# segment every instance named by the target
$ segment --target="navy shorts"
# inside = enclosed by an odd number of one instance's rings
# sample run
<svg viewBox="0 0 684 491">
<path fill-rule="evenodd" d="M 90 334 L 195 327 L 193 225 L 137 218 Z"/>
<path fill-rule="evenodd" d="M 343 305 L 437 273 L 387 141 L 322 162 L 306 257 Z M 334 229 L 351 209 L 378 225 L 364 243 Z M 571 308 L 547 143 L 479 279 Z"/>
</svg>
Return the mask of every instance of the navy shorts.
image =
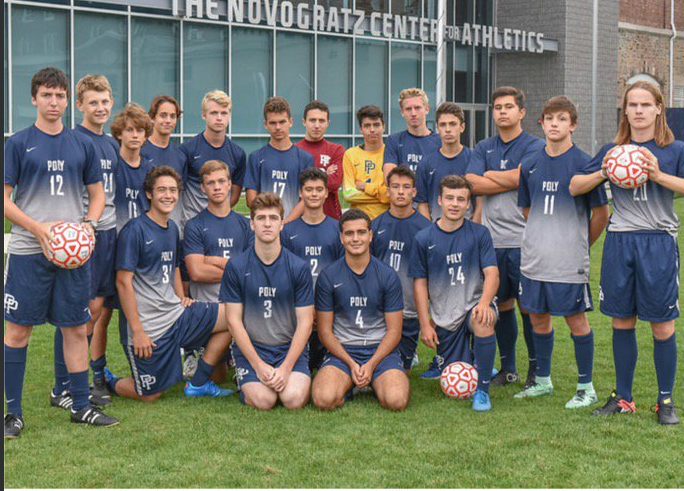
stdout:
<svg viewBox="0 0 684 491">
<path fill-rule="evenodd" d="M 398 348 L 402 360 L 403 366 L 405 370 L 410 370 L 416 352 L 420 330 L 419 322 L 417 318 L 410 318 L 412 319 L 403 318 L 402 336 Z"/>
<path fill-rule="evenodd" d="M 464 322 L 454 331 L 447 330 L 436 325 L 436 331 L 439 342 L 437 346 L 435 360 L 440 371 L 452 363 L 462 361 L 473 365 L 474 359 L 473 344 L 474 338 L 470 324 L 470 312 Z"/>
<path fill-rule="evenodd" d="M 134 346 L 125 344 L 123 347 L 129 363 L 135 384 L 136 393 L 140 395 L 150 395 L 162 392 L 182 380 L 182 362 L 180 349 L 188 346 L 203 345 L 207 343 L 216 324 L 218 316 L 218 303 L 195 302 L 185 309 L 183 313 L 169 330 L 160 338 L 155 341 L 156 346 L 153 350 L 152 357 L 148 359 L 142 359 L 134 355 Z"/>
<path fill-rule="evenodd" d="M 374 381 L 383 374 L 390 370 L 399 370 L 403 372 L 403 363 L 398 349 L 393 349 L 376 367 L 372 376 L 372 381 Z M 342 345 L 343 347 L 353 360 L 360 365 L 365 364 L 373 356 L 379 345 L 380 344 L 363 346 L 351 345 Z M 327 353 L 321 367 L 332 366 L 337 368 L 345 373 L 351 378 L 351 370 L 345 362 L 329 353 Z"/>
<path fill-rule="evenodd" d="M 497 258 L 497 262 L 499 273 L 500 282 L 497 294 L 498 302 L 504 302 L 512 298 L 518 298 L 519 285 L 520 279 L 520 272 L 521 248 L 495 248 Z"/>
<path fill-rule="evenodd" d="M 613 318 L 629 318 L 637 316 L 640 320 L 648 322 L 665 322 L 679 318 L 678 294 L 679 290 L 679 252 L 676 238 L 664 232 L 608 232 L 604 245 L 601 270 L 600 289 L 600 309 L 603 314 Z"/>
<path fill-rule="evenodd" d="M 325 347 L 321 342 L 315 329 L 310 336 L 308 345 L 309 349 L 309 368 L 311 372 L 315 369 L 319 369 L 322 363 L 324 358 L 327 351 Z"/>
<path fill-rule="evenodd" d="M 239 391 L 244 384 L 255 382 L 261 383 L 256 372 L 247 359 L 242 353 L 234 341 L 231 346 L 232 355 L 235 367 L 236 381 Z M 290 343 L 281 345 L 271 346 L 263 345 L 252 343 L 260 359 L 273 368 L 277 368 L 282 364 L 286 357 L 290 348 Z M 292 371 L 302 373 L 310 377 L 309 362 L 309 355 L 308 350 L 306 346 L 302 353 L 294 364 Z"/>
<path fill-rule="evenodd" d="M 96 241 L 94 250 L 89 262 L 91 263 L 91 298 L 113 296 L 116 292 L 116 286 L 115 282 L 116 276 L 115 266 L 117 233 L 115 228 L 96 232 Z"/>
<path fill-rule="evenodd" d="M 90 320 L 89 302 L 90 296 L 90 260 L 80 267 L 73 269 L 62 269 L 49 262 L 42 253 L 29 255 L 8 254 L 5 272 L 5 295 L 4 300 L 5 320 L 24 326 L 34 326 L 48 322 L 58 327 L 71 327 L 83 325 Z"/>
<path fill-rule="evenodd" d="M 584 312 L 594 310 L 590 288 L 588 283 L 580 284 L 545 282 L 530 279 L 521 274 L 519 297 L 521 307 L 530 313 L 541 314 L 549 313 L 555 316 L 569 316 Z"/>
</svg>

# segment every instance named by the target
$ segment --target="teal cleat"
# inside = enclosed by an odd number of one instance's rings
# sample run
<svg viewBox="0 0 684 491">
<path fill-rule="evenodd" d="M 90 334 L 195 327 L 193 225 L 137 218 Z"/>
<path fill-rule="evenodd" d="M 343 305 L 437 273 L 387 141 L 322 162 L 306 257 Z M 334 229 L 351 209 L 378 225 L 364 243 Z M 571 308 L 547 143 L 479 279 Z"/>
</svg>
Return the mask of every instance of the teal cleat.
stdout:
<svg viewBox="0 0 684 491">
<path fill-rule="evenodd" d="M 598 398 L 596 392 L 592 389 L 578 389 L 572 399 L 567 402 L 565 406 L 566 409 L 575 409 L 589 406 L 598 403 Z"/>
<path fill-rule="evenodd" d="M 489 411 L 492 408 L 490 400 L 489 394 L 481 390 L 477 390 L 473 396 L 473 400 L 472 409 L 479 412 Z"/>
<path fill-rule="evenodd" d="M 537 383 L 522 391 L 515 394 L 514 397 L 516 398 L 537 397 L 547 395 L 551 395 L 553 392 L 553 385 L 550 383 L 546 384 L 542 384 L 537 382 Z"/>
<path fill-rule="evenodd" d="M 200 386 L 195 386 L 191 383 L 187 382 L 184 389 L 185 396 L 190 397 L 210 396 L 211 397 L 225 397 L 234 393 L 234 391 L 227 389 L 223 389 L 219 387 L 212 381 L 207 381 L 206 383 Z"/>
</svg>

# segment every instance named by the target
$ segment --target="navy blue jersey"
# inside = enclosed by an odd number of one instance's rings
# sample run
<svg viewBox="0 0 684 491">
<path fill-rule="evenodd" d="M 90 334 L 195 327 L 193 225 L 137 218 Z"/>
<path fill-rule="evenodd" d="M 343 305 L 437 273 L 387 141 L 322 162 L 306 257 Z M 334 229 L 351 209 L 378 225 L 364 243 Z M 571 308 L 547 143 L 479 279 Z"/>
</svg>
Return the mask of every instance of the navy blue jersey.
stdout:
<svg viewBox="0 0 684 491">
<path fill-rule="evenodd" d="M 145 332 L 153 341 L 160 338 L 169 330 L 184 311 L 180 299 L 175 292 L 175 272 L 180 263 L 180 241 L 178 228 L 174 222 L 169 219 L 167 227 L 159 226 L 144 213 L 129 221 L 120 232 L 117 243 L 116 269 L 129 271 L 134 273 L 132 280 L 139 318 Z M 132 332 L 128 327 L 128 344 L 132 344 Z"/>
<path fill-rule="evenodd" d="M 440 218 L 442 214 L 441 208 L 438 203 L 439 191 L 439 185 L 442 179 L 448 175 L 454 175 L 465 176 L 470 160 L 471 150 L 463 146 L 461 152 L 457 155 L 451 158 L 445 157 L 439 149 L 431 153 L 421 160 L 416 173 L 416 187 L 417 193 L 415 198 L 415 202 L 420 203 L 427 203 L 429 207 L 431 216 L 433 220 Z M 473 202 L 466 215 L 466 218 L 471 218 L 473 209 Z"/>
<path fill-rule="evenodd" d="M 314 286 L 321 271 L 327 266 L 344 255 L 344 250 L 341 242 L 338 221 L 326 216 L 325 220 L 315 225 L 311 225 L 303 221 L 301 217 L 285 225 L 281 235 L 281 244 L 309 264 Z"/>
<path fill-rule="evenodd" d="M 430 303 L 430 313 L 436 325 L 453 332 L 462 324 L 470 310 L 480 301 L 483 292 L 484 280 L 483 270 L 488 267 L 497 266 L 497 260 L 490 233 L 484 226 L 465 220 L 462 226 L 452 232 L 446 232 L 435 223 L 419 232 L 416 236 L 412 252 L 409 270 L 410 278 L 427 278 Z"/>
<path fill-rule="evenodd" d="M 205 209 L 186 223 L 183 241 L 183 258 L 191 254 L 196 254 L 204 256 L 216 256 L 229 259 L 246 250 L 253 244 L 253 233 L 250 226 L 249 220 L 233 210 L 225 217 L 219 217 L 213 214 L 209 210 Z M 192 298 L 200 301 L 211 302 L 218 302 L 220 283 L 200 283 L 190 280 L 190 291 Z"/>
<path fill-rule="evenodd" d="M 617 232 L 624 232 L 645 230 L 666 232 L 676 238 L 680 222 L 679 218 L 674 210 L 674 192 L 650 180 L 636 189 L 624 189 L 610 182 L 614 210 L 608 226 L 608 231 Z M 662 172 L 684 179 L 684 142 L 676 141 L 663 148 L 658 147 L 653 140 L 643 143 L 630 142 L 631 144 L 646 147 L 657 158 L 659 167 Z M 607 152 L 617 145 L 610 143 L 605 144 L 582 172 L 586 174 L 600 170 L 603 159 Z"/>
<path fill-rule="evenodd" d="M 145 157 L 153 167 L 165 165 L 172 167 L 181 177 L 184 189 L 186 187 L 187 179 L 187 162 L 185 154 L 181 151 L 179 147 L 171 143 L 167 147 L 163 148 L 153 144 L 148 140 L 141 150 L 141 156 Z M 186 194 L 182 192 L 179 196 L 178 202 L 171 214 L 171 217 L 177 225 L 181 226 L 184 223 L 182 219 L 183 203 L 183 195 Z M 181 237 L 183 232 L 181 228 Z"/>
<path fill-rule="evenodd" d="M 441 139 L 438 133 L 432 131 L 429 135 L 419 137 L 413 135 L 406 130 L 388 136 L 385 142 L 384 157 L 384 163 L 393 163 L 397 165 L 406 165 L 415 173 L 418 165 L 424 157 L 441 147 Z"/>
<path fill-rule="evenodd" d="M 136 168 L 130 166 L 124 159 L 119 156 L 118 161 L 115 179 L 115 203 L 117 226 L 117 231 L 120 232 L 124 225 L 130 220 L 139 216 L 147 211 L 150 206 L 143 188 L 143 182 L 148 172 L 153 168 L 147 159 L 141 156 L 140 161 L 140 165 Z"/>
<path fill-rule="evenodd" d="M 284 217 L 288 216 L 299 201 L 299 175 L 305 169 L 314 166 L 312 155 L 296 146 L 292 146 L 287 150 L 278 150 L 268 144 L 249 155 L 247 170 L 244 183 L 245 188 L 254 190 L 258 193 L 265 192 L 273 192 L 281 198 L 284 208 Z"/>
<path fill-rule="evenodd" d="M 183 194 L 183 224 L 207 207 L 208 199 L 200 187 L 201 182 L 199 172 L 203 164 L 210 160 L 218 160 L 228 164 L 233 185 L 242 186 L 246 168 L 246 154 L 242 148 L 227 138 L 222 146 L 217 148 L 208 143 L 202 132 L 184 143 L 179 147 L 186 157 L 186 188 Z"/>
<path fill-rule="evenodd" d="M 570 196 L 569 185 L 572 177 L 583 169 L 592 158 L 574 145 L 567 152 L 555 157 L 549 156 L 544 148 L 523 162 L 519 185 L 518 202 L 521 208 L 530 208 L 526 226 L 523 235 L 521 250 L 521 271 L 527 278 L 539 281 L 570 283 L 587 283 L 589 279 L 589 221 L 592 207 L 608 204 L 604 185 L 596 187 L 588 194 L 576 197 Z"/>
<path fill-rule="evenodd" d="M 226 303 L 238 303 L 243 305 L 243 324 L 252 342 L 269 346 L 281 345 L 291 342 L 297 327 L 296 308 L 313 305 L 313 286 L 308 264 L 283 247 L 276 260 L 269 265 L 263 264 L 252 246 L 246 251 L 232 258 L 228 263 L 222 279 L 219 300 Z"/>
<path fill-rule="evenodd" d="M 520 135 L 506 143 L 497 135 L 479 142 L 471 154 L 470 162 L 468 166 L 467 173 L 483 176 L 486 171 L 505 171 L 518 168 L 522 162 L 545 146 L 545 141 L 524 131 Z M 483 196 L 482 222 L 491 232 L 495 248 L 520 248 L 525 221 L 517 202 L 517 189 L 498 194 Z"/>
<path fill-rule="evenodd" d="M 23 212 L 38 222 L 64 221 L 69 222 L 81 222 L 85 216 L 83 198 L 87 185 L 102 181 L 101 165 L 92 140 L 81 133 L 65 128 L 58 135 L 48 135 L 33 125 L 8 138 L 4 147 L 5 176 L 5 184 L 14 187 L 15 191 L 14 201 Z M 41 253 L 42 249 L 36 237 L 23 227 L 13 224 L 8 253 L 26 255 Z"/>
<path fill-rule="evenodd" d="M 398 274 L 402 285 L 404 306 L 404 318 L 417 318 L 413 289 L 413 279 L 408 276 L 412 245 L 418 232 L 432 224 L 429 220 L 415 210 L 412 215 L 406 218 L 400 219 L 393 216 L 389 210 L 374 219 L 372 223 L 373 238 L 371 245 L 371 253 L 394 269 Z"/>
<path fill-rule="evenodd" d="M 359 275 L 352 271 L 343 257 L 334 262 L 320 273 L 316 288 L 316 310 L 334 313 L 333 332 L 340 343 L 351 345 L 374 345 L 380 343 L 387 331 L 387 327 L 384 314 L 403 310 L 403 299 L 401 283 L 397 274 L 393 269 L 372 255 L 370 261 L 363 273 Z"/>
<path fill-rule="evenodd" d="M 115 177 L 118 158 L 119 146 L 115 139 L 108 135 L 104 134 L 97 134 L 84 127 L 81 125 L 77 125 L 75 130 L 91 138 L 94 144 L 96 157 L 100 163 L 103 180 L 103 188 L 105 195 L 105 207 L 97 225 L 98 231 L 110 230 L 116 227 L 116 218 L 114 202 L 115 192 Z M 87 211 L 88 203 L 88 195 L 86 191 L 84 195 L 84 205 Z"/>
</svg>

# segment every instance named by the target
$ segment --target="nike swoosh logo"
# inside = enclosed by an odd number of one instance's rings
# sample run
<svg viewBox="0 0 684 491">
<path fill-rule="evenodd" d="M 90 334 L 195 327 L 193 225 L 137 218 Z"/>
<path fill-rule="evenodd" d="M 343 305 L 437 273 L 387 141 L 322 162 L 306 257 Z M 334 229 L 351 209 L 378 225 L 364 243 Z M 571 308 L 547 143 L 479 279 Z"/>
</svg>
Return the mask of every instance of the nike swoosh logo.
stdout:
<svg viewBox="0 0 684 491">
<path fill-rule="evenodd" d="M 537 169 L 535 168 L 536 169 L 531 169 L 529 172 L 529 174 L 531 174 L 535 172 L 536 172 Z"/>
<path fill-rule="evenodd" d="M 11 400 L 7 400 L 7 404 L 13 403 L 12 402 L 16 399 L 9 399 Z"/>
<path fill-rule="evenodd" d="M 581 299 L 577 299 L 576 302 L 579 303 L 583 300 L 580 298 Z"/>
<path fill-rule="evenodd" d="M 149 245 L 155 241 L 153 240 L 149 241 L 146 241 L 145 244 L 148 245 Z"/>
<path fill-rule="evenodd" d="M 203 228 L 203 232 L 208 230 L 208 227 L 204 227 L 206 228 Z"/>
<path fill-rule="evenodd" d="M 260 164 L 266 161 L 264 160 L 266 159 L 261 159 L 259 162 Z"/>
<path fill-rule="evenodd" d="M 338 283 L 340 284 L 335 284 L 333 285 L 334 289 L 336 289 L 344 284 L 342 283 Z"/>
<path fill-rule="evenodd" d="M 431 171 L 430 170 L 429 175 L 433 175 L 435 173 L 434 169 L 433 171 Z"/>
<path fill-rule="evenodd" d="M 380 235 L 386 232 L 386 230 L 380 230 L 379 232 L 378 230 L 378 235 Z"/>
<path fill-rule="evenodd" d="M 201 153 L 200 155 L 195 155 L 194 158 L 195 160 L 200 158 L 201 157 Z"/>
<path fill-rule="evenodd" d="M 149 162 L 152 162 L 156 159 L 148 159 Z"/>
<path fill-rule="evenodd" d="M 488 154 L 494 152 L 494 150 L 487 150 L 486 153 Z"/>
<path fill-rule="evenodd" d="M 35 147 L 28 148 L 27 147 L 26 152 L 29 153 L 35 149 L 36 148 L 38 147 L 33 146 Z"/>
<path fill-rule="evenodd" d="M 676 306 L 676 304 L 670 306 L 668 306 L 668 310 L 669 308 L 670 310 L 675 308 Z"/>
<path fill-rule="evenodd" d="M 434 248 L 435 246 L 436 248 L 436 244 L 434 245 L 432 245 L 428 246 L 429 251 L 430 250 Z"/>
<path fill-rule="evenodd" d="M 245 277 L 252 275 L 250 274 L 252 273 L 249 272 L 245 273 Z"/>
<path fill-rule="evenodd" d="M 295 236 L 291 236 L 290 235 L 289 240 L 292 240 L 296 238 L 297 237 L 299 236 L 297 235 L 293 235 Z"/>
</svg>

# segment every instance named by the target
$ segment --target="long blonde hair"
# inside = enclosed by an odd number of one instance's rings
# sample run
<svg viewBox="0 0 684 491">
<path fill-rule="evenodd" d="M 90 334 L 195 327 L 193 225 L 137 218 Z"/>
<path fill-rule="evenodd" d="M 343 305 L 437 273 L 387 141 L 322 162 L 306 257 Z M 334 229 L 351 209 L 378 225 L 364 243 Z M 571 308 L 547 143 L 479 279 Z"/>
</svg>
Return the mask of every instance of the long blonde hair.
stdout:
<svg viewBox="0 0 684 491">
<path fill-rule="evenodd" d="M 655 135 L 654 139 L 657 146 L 662 148 L 674 142 L 675 138 L 673 133 L 667 124 L 666 115 L 666 109 L 664 99 L 660 89 L 651 83 L 644 81 L 637 81 L 626 89 L 623 98 L 620 121 L 617 134 L 614 140 L 614 144 L 621 145 L 630 143 L 631 137 L 631 131 L 629 122 L 626 113 L 628 96 L 629 92 L 635 89 L 643 89 L 647 91 L 654 97 L 656 105 L 661 107 L 661 113 L 656 117 L 655 126 Z"/>
</svg>

